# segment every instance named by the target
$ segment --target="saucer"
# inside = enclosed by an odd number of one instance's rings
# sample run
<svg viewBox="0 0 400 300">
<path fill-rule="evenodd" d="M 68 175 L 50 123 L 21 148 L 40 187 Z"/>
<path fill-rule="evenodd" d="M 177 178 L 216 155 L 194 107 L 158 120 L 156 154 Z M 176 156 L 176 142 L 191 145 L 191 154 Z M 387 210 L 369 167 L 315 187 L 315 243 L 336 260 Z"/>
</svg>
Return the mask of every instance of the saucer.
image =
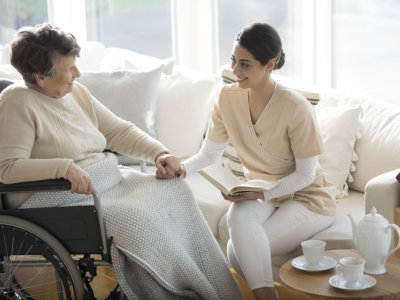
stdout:
<svg viewBox="0 0 400 300">
<path fill-rule="evenodd" d="M 291 265 L 296 268 L 302 270 L 312 272 L 318 272 L 327 270 L 332 268 L 336 266 L 337 263 L 336 260 L 328 256 L 324 256 L 318 266 L 309 266 L 304 257 L 305 256 L 300 256 L 292 260 Z"/>
<path fill-rule="evenodd" d="M 329 284 L 334 287 L 345 290 L 363 290 L 371 287 L 375 285 L 376 281 L 374 277 L 364 274 L 362 276 L 360 280 L 360 285 L 355 287 L 348 287 L 345 285 L 346 281 L 345 280 L 341 275 L 337 274 L 329 278 Z"/>
</svg>

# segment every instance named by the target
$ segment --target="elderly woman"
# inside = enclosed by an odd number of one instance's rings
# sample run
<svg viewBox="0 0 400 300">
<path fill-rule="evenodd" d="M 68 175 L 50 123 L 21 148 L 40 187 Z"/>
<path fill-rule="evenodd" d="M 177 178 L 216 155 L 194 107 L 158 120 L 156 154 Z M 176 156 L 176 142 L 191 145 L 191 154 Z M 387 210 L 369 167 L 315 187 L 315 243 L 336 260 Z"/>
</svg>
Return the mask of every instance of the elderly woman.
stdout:
<svg viewBox="0 0 400 300">
<path fill-rule="evenodd" d="M 146 299 L 174 298 L 241 299 L 241 293 L 219 249 L 201 215 L 190 191 L 183 181 L 175 176 L 180 166 L 179 160 L 168 152 L 164 146 L 132 124 L 115 115 L 92 96 L 86 88 L 73 81 L 81 75 L 75 64 L 80 48 L 74 36 L 48 24 L 43 24 L 33 27 L 24 27 L 17 32 L 11 46 L 11 63 L 23 76 L 25 84 L 13 84 L 3 91 L 0 100 L 0 182 L 9 183 L 47 179 L 64 178 L 71 182 L 71 191 L 54 194 L 38 193 L 28 196 L 19 207 L 23 208 L 78 205 L 88 204 L 91 200 L 90 195 L 95 188 L 102 200 L 107 236 L 113 238 L 111 249 L 113 264 L 117 278 L 125 295 L 131 299 L 139 297 Z M 142 174 L 117 165 L 116 157 L 104 149 L 108 149 L 130 156 L 155 161 L 159 178 L 169 178 L 169 180 L 158 180 L 153 176 Z"/>
</svg>

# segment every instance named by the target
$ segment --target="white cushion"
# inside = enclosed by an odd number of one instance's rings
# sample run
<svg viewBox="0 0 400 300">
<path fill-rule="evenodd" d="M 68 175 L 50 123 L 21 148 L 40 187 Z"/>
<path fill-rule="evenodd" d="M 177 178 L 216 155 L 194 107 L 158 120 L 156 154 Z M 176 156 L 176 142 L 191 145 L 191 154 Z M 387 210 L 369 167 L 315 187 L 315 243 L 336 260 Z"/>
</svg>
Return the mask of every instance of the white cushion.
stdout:
<svg viewBox="0 0 400 300">
<path fill-rule="evenodd" d="M 0 65 L 0 78 L 2 78 L 14 81 L 17 80 L 22 80 L 22 77 L 20 73 L 10 64 L 3 64 L 5 65 Z"/>
<path fill-rule="evenodd" d="M 324 146 L 324 152 L 318 157 L 322 168 L 327 172 L 328 179 L 336 186 L 335 197 L 343 197 L 347 195 L 347 187 L 346 182 L 350 174 L 352 160 L 353 156 L 354 146 L 360 122 L 359 117 L 361 109 L 360 106 L 323 106 L 324 99 L 322 98 L 319 105 L 315 107 L 316 111 L 317 121 L 320 129 L 320 133 Z"/>
<path fill-rule="evenodd" d="M 360 158 L 356 163 L 357 171 L 353 174 L 354 182 L 350 184 L 351 188 L 359 191 L 363 191 L 368 181 L 381 174 L 392 170 L 400 168 L 400 105 L 391 104 L 382 102 L 375 101 L 371 99 L 362 99 L 363 116 L 361 120 L 362 124 L 361 131 L 361 137 L 357 142 L 355 148 Z"/>
<path fill-rule="evenodd" d="M 158 139 L 175 155 L 180 158 L 185 158 L 197 153 L 201 144 L 203 136 L 205 132 L 212 107 L 216 97 L 217 89 L 220 79 L 215 75 L 210 75 L 192 71 L 181 67 L 177 67 L 172 75 L 162 74 L 161 76 L 157 104 L 155 123 L 155 127 Z"/>
<path fill-rule="evenodd" d="M 155 57 L 143 54 L 138 53 L 130 50 L 118 48 L 106 48 L 100 64 L 100 70 L 105 71 L 114 71 L 127 69 L 136 70 L 144 70 L 153 69 L 162 66 L 162 72 L 168 74 L 172 74 L 174 67 L 174 62 L 173 58 L 159 59 Z"/>
<path fill-rule="evenodd" d="M 104 57 L 105 51 L 105 45 L 99 42 L 91 41 L 81 44 L 80 57 L 77 57 L 76 64 L 81 71 L 85 70 L 96 71 L 100 71 L 100 63 Z"/>
<path fill-rule="evenodd" d="M 363 192 L 368 181 L 381 174 L 400 167 L 400 156 L 397 154 L 400 153 L 400 105 L 392 104 L 370 98 L 362 97 L 355 95 L 346 95 L 342 94 L 323 101 L 328 106 L 350 106 L 361 105 L 361 118 L 360 135 L 355 144 L 355 151 L 358 160 L 355 163 L 355 172 L 352 174 L 353 182 L 349 182 L 349 188 Z"/>
<path fill-rule="evenodd" d="M 140 128 L 151 135 L 155 137 L 154 124 L 154 113 L 156 106 L 157 93 L 161 71 L 161 65 L 158 68 L 146 71 L 134 71 L 98 72 L 82 72 L 81 77 L 76 80 L 86 86 L 95 97 L 118 116 L 135 124 Z"/>
</svg>

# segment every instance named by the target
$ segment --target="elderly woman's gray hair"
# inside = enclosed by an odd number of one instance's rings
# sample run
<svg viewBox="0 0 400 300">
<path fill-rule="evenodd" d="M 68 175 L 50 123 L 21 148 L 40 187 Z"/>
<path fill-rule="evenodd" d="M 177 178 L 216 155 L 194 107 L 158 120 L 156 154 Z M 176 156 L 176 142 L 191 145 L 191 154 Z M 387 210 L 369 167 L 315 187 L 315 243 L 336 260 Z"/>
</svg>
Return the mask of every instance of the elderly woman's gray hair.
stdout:
<svg viewBox="0 0 400 300">
<path fill-rule="evenodd" d="M 27 83 L 36 84 L 36 80 L 33 74 L 37 73 L 53 77 L 55 76 L 55 63 L 57 55 L 70 56 L 79 56 L 80 48 L 75 37 L 70 33 L 66 32 L 59 28 L 46 23 L 30 27 L 23 27 L 16 33 L 11 44 L 11 52 L 10 59 L 11 63 L 21 74 Z"/>
</svg>

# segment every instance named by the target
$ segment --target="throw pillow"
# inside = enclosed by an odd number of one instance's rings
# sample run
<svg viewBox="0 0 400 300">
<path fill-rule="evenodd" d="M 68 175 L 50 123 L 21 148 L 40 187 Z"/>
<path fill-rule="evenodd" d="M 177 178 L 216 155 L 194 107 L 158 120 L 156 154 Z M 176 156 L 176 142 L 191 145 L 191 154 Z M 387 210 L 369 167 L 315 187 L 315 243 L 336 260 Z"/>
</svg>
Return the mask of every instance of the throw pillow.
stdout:
<svg viewBox="0 0 400 300">
<path fill-rule="evenodd" d="M 95 41 L 88 41 L 81 44 L 80 56 L 77 58 L 76 63 L 78 67 L 81 71 L 85 70 L 96 71 L 100 71 L 100 63 L 104 57 L 105 47 L 102 43 Z"/>
<path fill-rule="evenodd" d="M 352 175 L 355 181 L 348 184 L 350 188 L 357 191 L 363 192 L 369 180 L 379 175 L 394 169 L 400 168 L 400 145 L 399 141 L 400 133 L 400 105 L 392 103 L 388 103 L 384 101 L 367 97 L 354 95 L 340 98 L 338 105 L 355 105 L 358 103 L 362 107 L 361 130 L 361 135 L 355 146 L 355 150 L 360 158 L 355 163 L 357 170 Z"/>
<path fill-rule="evenodd" d="M 162 74 L 161 76 L 157 104 L 155 123 L 155 127 L 158 139 L 175 155 L 180 158 L 186 158 L 194 154 L 199 150 L 207 125 L 211 110 L 217 94 L 217 90 L 220 80 L 216 75 L 208 75 L 177 66 L 175 71 L 172 75 Z"/>
<path fill-rule="evenodd" d="M 150 135 L 155 136 L 154 125 L 154 114 L 156 106 L 157 94 L 161 71 L 161 66 L 155 69 L 147 71 L 134 71 L 98 72 L 83 72 L 77 81 L 86 86 L 93 95 L 95 97 L 118 116 L 135 124 Z"/>
<path fill-rule="evenodd" d="M 339 198 L 347 196 L 347 180 L 351 178 L 350 171 L 354 171 L 354 166 L 352 162 L 355 158 L 354 147 L 357 136 L 360 123 L 360 116 L 361 106 L 326 106 L 316 107 L 316 114 L 321 136 L 324 146 L 324 153 L 320 155 L 319 160 L 321 166 L 327 173 L 328 179 L 336 186 L 335 197 Z"/>
<path fill-rule="evenodd" d="M 22 77 L 20 73 L 10 64 L 3 64 L 5 65 L 0 65 L 0 77 L 6 79 L 10 80 L 15 81 L 19 80 L 20 82 L 22 79 Z"/>
<path fill-rule="evenodd" d="M 159 59 L 155 57 L 143 54 L 140 54 L 130 50 L 118 48 L 111 48 L 113 47 L 104 49 L 104 55 L 101 60 L 100 69 L 103 71 L 114 71 L 127 69 L 136 70 L 144 70 L 153 69 L 162 66 L 162 73 L 169 74 L 173 73 L 174 66 L 174 62 L 173 58 Z"/>
</svg>

